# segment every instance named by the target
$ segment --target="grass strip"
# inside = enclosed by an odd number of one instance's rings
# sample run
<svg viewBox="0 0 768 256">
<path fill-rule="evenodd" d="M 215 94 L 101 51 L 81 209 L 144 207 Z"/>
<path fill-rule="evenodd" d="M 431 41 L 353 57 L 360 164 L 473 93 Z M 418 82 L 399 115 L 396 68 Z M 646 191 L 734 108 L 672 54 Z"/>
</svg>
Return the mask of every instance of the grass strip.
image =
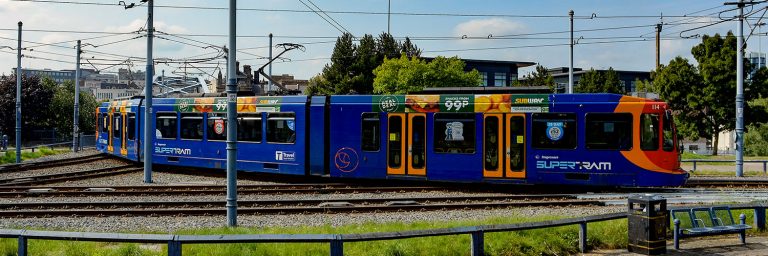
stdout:
<svg viewBox="0 0 768 256">
<path fill-rule="evenodd" d="M 383 232 L 458 227 L 466 226 L 531 222 L 567 218 L 562 216 L 530 217 L 524 216 L 505 216 L 482 220 L 400 223 L 369 223 L 339 226 L 282 227 L 252 228 L 245 227 L 183 230 L 173 233 L 193 235 L 253 234 L 325 234 Z M 485 250 L 487 255 L 569 255 L 578 253 L 578 225 L 561 227 L 512 232 L 486 233 L 485 238 Z M 344 243 L 344 255 L 467 255 L 470 251 L 471 239 L 469 235 L 457 235 L 382 241 Z M 29 240 L 29 255 L 108 255 L 166 255 L 167 245 L 125 244 L 119 243 L 63 241 Z M 183 255 L 329 255 L 329 244 L 293 244 L 278 243 L 276 244 L 199 244 L 183 246 Z M 601 248 L 608 249 L 625 248 L 627 243 L 627 219 L 615 220 L 588 224 L 588 244 L 590 248 Z M 17 239 L 0 239 L 0 255 L 16 255 Z M 129 233 L 148 233 L 139 231 Z"/>
<path fill-rule="evenodd" d="M 56 149 L 45 147 L 41 147 L 34 151 L 35 152 L 29 151 L 22 151 L 22 160 L 26 160 L 38 158 L 45 156 L 63 153 L 71 151 L 67 149 Z M 0 158 L 0 164 L 15 163 L 16 155 L 15 151 L 8 150 Z"/>
</svg>

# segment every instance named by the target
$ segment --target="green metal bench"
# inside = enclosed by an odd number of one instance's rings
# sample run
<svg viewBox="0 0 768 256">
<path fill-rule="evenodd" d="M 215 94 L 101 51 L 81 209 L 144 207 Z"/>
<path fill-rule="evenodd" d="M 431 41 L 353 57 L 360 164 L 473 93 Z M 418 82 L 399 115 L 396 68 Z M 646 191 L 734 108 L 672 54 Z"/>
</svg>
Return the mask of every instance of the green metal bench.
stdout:
<svg viewBox="0 0 768 256">
<path fill-rule="evenodd" d="M 702 208 L 680 209 L 671 210 L 671 215 L 674 225 L 674 248 L 679 251 L 679 242 L 680 238 L 728 234 L 738 233 L 742 244 L 746 244 L 745 239 L 745 231 L 752 227 L 745 224 L 746 215 L 742 214 L 739 217 L 740 223 L 735 223 L 730 208 L 726 206 L 720 207 Z"/>
</svg>

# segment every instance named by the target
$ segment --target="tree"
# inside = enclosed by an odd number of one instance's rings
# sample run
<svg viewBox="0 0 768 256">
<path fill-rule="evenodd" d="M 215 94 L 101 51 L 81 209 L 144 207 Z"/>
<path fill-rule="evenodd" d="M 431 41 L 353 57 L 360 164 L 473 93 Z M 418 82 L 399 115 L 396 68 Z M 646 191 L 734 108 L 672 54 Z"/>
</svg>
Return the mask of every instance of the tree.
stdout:
<svg viewBox="0 0 768 256">
<path fill-rule="evenodd" d="M 379 56 L 376 51 L 376 42 L 372 35 L 365 34 L 360 40 L 355 52 L 355 60 L 352 68 L 353 80 L 353 84 L 352 88 L 358 93 L 363 94 L 368 94 L 372 93 L 374 76 L 372 71 L 380 64 L 379 60 Z"/>
<path fill-rule="evenodd" d="M 534 72 L 531 72 L 523 76 L 523 79 L 514 81 L 512 86 L 548 86 L 554 93 L 556 89 L 556 84 L 553 77 L 549 72 L 547 68 L 541 65 L 537 65 Z"/>
<path fill-rule="evenodd" d="M 56 84 L 52 80 L 48 79 L 50 82 L 43 83 L 38 76 L 22 76 L 22 88 L 21 92 L 22 96 L 22 138 L 29 139 L 32 135 L 31 131 L 50 127 L 49 124 L 52 112 L 47 108 L 49 105 L 54 94 Z M 0 109 L 0 130 L 4 134 L 15 134 L 15 116 L 16 86 L 16 76 L 0 76 Z"/>
<path fill-rule="evenodd" d="M 428 63 L 425 61 L 415 57 L 408 58 L 404 53 L 400 58 L 394 59 L 385 59 L 383 64 L 378 67 L 373 71 L 375 75 L 374 84 L 374 92 L 380 94 L 406 94 L 420 91 L 427 87 L 477 86 L 481 84 L 481 77 L 478 71 L 474 70 L 469 72 L 464 71 L 465 63 L 457 57 L 446 58 L 441 56 L 437 57 Z"/>
<path fill-rule="evenodd" d="M 392 59 L 395 58 L 399 58 L 401 54 L 401 48 L 399 44 L 392 35 L 384 32 L 379 35 L 379 36 L 376 42 L 376 48 L 382 62 L 384 58 L 388 58 Z"/>
<path fill-rule="evenodd" d="M 420 57 L 422 51 L 417 46 L 413 44 L 409 38 L 410 37 L 406 37 L 405 41 L 402 43 L 401 52 L 405 54 L 408 57 Z"/>
<path fill-rule="evenodd" d="M 336 94 L 348 94 L 352 89 L 352 67 L 355 62 L 354 56 L 355 50 L 355 46 L 352 41 L 352 35 L 348 33 L 345 33 L 337 39 L 331 58 L 331 63 L 326 65 L 323 70 L 321 83 L 315 85 L 310 91 L 317 94 L 331 95 Z"/>
<path fill-rule="evenodd" d="M 74 92 L 74 81 L 66 81 L 61 86 L 57 86 L 54 95 L 50 104 L 50 111 L 53 113 L 51 125 L 56 128 L 58 134 L 63 137 L 68 137 L 72 135 L 73 123 Z M 94 114 L 99 103 L 91 93 L 81 91 L 79 99 L 79 128 L 82 133 L 87 134 L 91 134 L 95 132 L 95 121 Z M 54 83 L 49 78 L 47 82 Z"/>
<path fill-rule="evenodd" d="M 709 112 L 706 105 L 701 105 L 700 94 L 696 92 L 702 91 L 704 85 L 700 76 L 696 68 L 686 59 L 678 56 L 667 65 L 662 65 L 655 74 L 653 83 L 655 91 L 660 97 L 666 101 L 675 114 L 678 133 L 691 140 L 696 140 L 703 137 L 710 138 L 712 125 L 706 122 L 712 118 L 706 117 Z"/>
<path fill-rule="evenodd" d="M 618 74 L 613 68 L 610 68 L 606 71 L 598 71 L 591 69 L 582 75 L 581 76 L 575 89 L 578 93 L 612 93 L 623 94 L 625 90 L 621 84 Z"/>
<path fill-rule="evenodd" d="M 714 139 L 714 146 L 718 143 L 718 134 L 723 131 L 735 129 L 735 102 L 733 98 L 736 93 L 736 64 L 734 60 L 737 53 L 736 37 L 729 31 L 726 36 L 722 37 L 718 34 L 711 36 L 706 35 L 702 37 L 702 42 L 692 48 L 691 52 L 698 63 L 698 67 L 694 68 L 688 61 L 679 57 L 672 60 L 668 66 L 662 68 L 654 79 L 654 86 L 664 100 L 668 102 L 678 115 L 678 126 L 683 134 L 689 139 L 710 138 Z M 768 70 L 761 69 L 756 71 L 755 75 L 745 85 L 745 102 L 749 103 L 766 95 L 766 78 L 768 78 Z M 745 125 L 760 121 L 765 121 L 766 115 L 765 106 L 750 104 L 745 104 Z M 745 59 L 745 76 L 752 67 Z"/>
<path fill-rule="evenodd" d="M 373 93 L 374 69 L 383 63 L 385 58 L 399 58 L 402 52 L 408 56 L 419 56 L 422 51 L 407 38 L 403 44 L 398 43 L 389 33 L 382 33 L 376 38 L 368 34 L 364 35 L 359 41 L 358 45 L 353 44 L 353 38 L 351 34 L 346 33 L 338 38 L 332 56 L 330 64 L 326 65 L 318 79 L 308 87 L 307 94 L 311 95 L 358 94 L 368 94 Z"/>
</svg>

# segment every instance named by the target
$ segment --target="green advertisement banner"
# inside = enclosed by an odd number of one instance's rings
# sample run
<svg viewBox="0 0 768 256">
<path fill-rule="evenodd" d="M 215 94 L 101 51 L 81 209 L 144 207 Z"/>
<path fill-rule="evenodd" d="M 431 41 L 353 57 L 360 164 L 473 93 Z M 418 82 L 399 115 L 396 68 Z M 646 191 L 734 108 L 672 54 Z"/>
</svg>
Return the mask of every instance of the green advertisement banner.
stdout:
<svg viewBox="0 0 768 256">
<path fill-rule="evenodd" d="M 401 95 L 384 95 L 380 96 L 372 96 L 373 108 L 373 112 L 404 112 L 405 108 L 404 109 L 405 101 L 405 96 Z"/>
</svg>

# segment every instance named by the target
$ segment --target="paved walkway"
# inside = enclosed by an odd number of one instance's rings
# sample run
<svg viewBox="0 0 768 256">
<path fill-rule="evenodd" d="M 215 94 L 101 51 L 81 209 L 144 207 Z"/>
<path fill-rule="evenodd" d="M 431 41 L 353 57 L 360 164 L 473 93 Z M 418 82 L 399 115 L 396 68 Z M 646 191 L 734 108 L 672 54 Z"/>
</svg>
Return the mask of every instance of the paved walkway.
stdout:
<svg viewBox="0 0 768 256">
<path fill-rule="evenodd" d="M 694 238 L 682 239 L 680 243 L 680 251 L 674 250 L 671 238 L 667 245 L 667 255 L 683 255 L 687 256 L 700 255 L 721 255 L 725 256 L 760 255 L 768 255 L 768 237 L 755 237 L 747 236 L 747 245 L 741 245 L 737 234 L 730 234 L 711 237 Z M 642 255 L 627 252 L 626 248 L 619 250 L 596 250 L 582 255 L 597 256 L 629 256 Z"/>
</svg>

